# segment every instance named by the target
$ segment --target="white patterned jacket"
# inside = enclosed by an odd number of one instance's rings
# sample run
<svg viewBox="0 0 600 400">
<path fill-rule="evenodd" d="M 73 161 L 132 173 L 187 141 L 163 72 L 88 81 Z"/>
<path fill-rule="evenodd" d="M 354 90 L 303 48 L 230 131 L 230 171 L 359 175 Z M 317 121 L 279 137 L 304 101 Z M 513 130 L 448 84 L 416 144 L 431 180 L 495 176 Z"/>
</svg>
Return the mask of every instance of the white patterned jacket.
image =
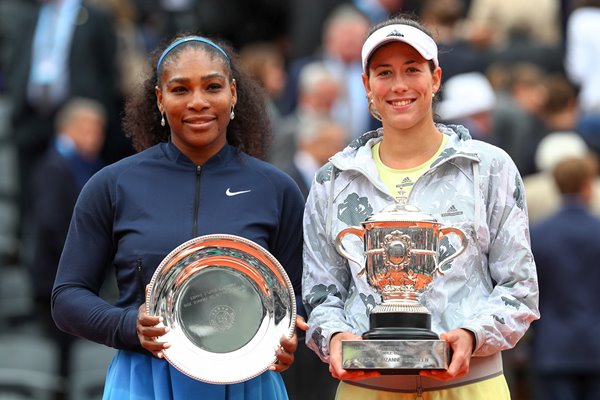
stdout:
<svg viewBox="0 0 600 400">
<path fill-rule="evenodd" d="M 464 327 L 475 333 L 476 343 L 474 356 L 485 357 L 513 347 L 524 334 L 532 321 L 538 318 L 538 286 L 535 264 L 530 248 L 528 220 L 522 180 L 514 163 L 504 151 L 492 145 L 472 139 L 465 127 L 439 125 L 438 129 L 449 136 L 446 146 L 427 172 L 416 181 L 407 201 L 435 217 L 445 225 L 461 228 L 468 237 L 468 248 L 452 262 L 448 272 L 436 278 L 420 299 L 432 314 L 432 330 L 438 333 Z M 379 294 L 367 283 L 365 274 L 356 277 L 361 267 L 336 253 L 334 242 L 337 235 L 345 227 L 358 225 L 371 214 L 380 211 L 395 200 L 380 179 L 371 154 L 371 147 L 382 139 L 383 131 L 379 129 L 365 134 L 333 157 L 317 174 L 307 201 L 304 217 L 304 247 L 303 300 L 309 316 L 306 342 L 324 362 L 328 362 L 331 334 L 347 331 L 360 335 L 368 329 L 368 313 L 380 299 Z M 343 241 L 345 249 L 356 257 L 364 259 L 362 242 L 355 235 L 347 235 Z M 440 260 L 455 252 L 460 243 L 450 234 L 440 244 Z"/>
</svg>

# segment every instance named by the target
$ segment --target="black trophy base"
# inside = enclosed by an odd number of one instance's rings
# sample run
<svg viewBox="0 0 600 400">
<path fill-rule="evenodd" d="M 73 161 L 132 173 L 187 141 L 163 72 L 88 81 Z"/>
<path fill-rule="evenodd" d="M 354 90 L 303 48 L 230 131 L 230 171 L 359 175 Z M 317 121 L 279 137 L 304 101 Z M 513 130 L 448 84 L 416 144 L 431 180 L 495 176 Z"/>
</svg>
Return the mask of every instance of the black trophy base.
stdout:
<svg viewBox="0 0 600 400">
<path fill-rule="evenodd" d="M 422 370 L 442 370 L 447 369 L 450 361 L 450 351 L 445 340 L 440 340 L 437 334 L 430 330 L 431 322 L 431 314 L 423 313 L 372 313 L 370 317 L 370 330 L 363 335 L 364 340 L 342 341 L 342 367 L 349 370 L 376 370 L 383 374 L 410 375 L 416 375 Z"/>
<path fill-rule="evenodd" d="M 439 338 L 437 334 L 430 330 L 431 322 L 431 315 L 426 313 L 372 313 L 370 316 L 370 330 L 362 335 L 364 340 L 395 340 L 399 339 L 406 340 L 438 340 Z"/>
</svg>

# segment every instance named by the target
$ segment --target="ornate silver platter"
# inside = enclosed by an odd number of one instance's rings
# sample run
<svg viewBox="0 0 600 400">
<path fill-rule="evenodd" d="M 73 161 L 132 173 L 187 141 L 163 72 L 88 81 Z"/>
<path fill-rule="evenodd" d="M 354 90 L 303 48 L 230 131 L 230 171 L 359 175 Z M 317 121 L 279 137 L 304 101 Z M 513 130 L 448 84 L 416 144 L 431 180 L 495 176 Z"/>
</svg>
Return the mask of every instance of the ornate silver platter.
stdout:
<svg viewBox="0 0 600 400">
<path fill-rule="evenodd" d="M 153 275 L 147 292 L 146 307 L 148 314 L 163 316 L 163 324 L 171 329 L 160 339 L 170 342 L 172 346 L 163 352 L 167 361 L 181 372 L 195 379 L 210 383 L 226 384 L 242 382 L 261 374 L 276 360 L 275 354 L 282 336 L 291 337 L 295 327 L 296 307 L 294 291 L 288 276 L 276 258 L 256 243 L 235 235 L 217 234 L 197 237 L 180 245 L 165 257 Z"/>
</svg>

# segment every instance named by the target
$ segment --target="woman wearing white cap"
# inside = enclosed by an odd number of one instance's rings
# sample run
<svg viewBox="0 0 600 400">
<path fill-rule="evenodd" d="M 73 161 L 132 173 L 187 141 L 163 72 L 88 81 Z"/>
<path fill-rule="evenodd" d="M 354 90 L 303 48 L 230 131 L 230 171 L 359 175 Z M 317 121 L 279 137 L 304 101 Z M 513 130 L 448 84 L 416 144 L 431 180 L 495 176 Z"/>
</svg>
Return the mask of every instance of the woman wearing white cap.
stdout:
<svg viewBox="0 0 600 400">
<path fill-rule="evenodd" d="M 539 318 L 537 277 L 529 240 L 528 225 L 522 180 L 511 158 L 497 147 L 472 139 L 464 127 L 436 124 L 433 119 L 432 99 L 440 88 L 442 70 L 438 64 L 436 43 L 420 24 L 410 19 L 396 17 L 372 28 L 362 50 L 364 84 L 373 116 L 381 120 L 382 128 L 365 134 L 333 157 L 317 174 L 307 201 L 304 219 L 304 256 L 303 299 L 309 313 L 307 343 L 329 367 L 333 376 L 341 380 L 337 394 L 338 399 L 507 399 L 511 396 L 503 374 L 501 351 L 513 347 L 535 319 Z M 369 312 L 382 296 L 358 272 L 362 267 L 338 255 L 334 243 L 341 229 L 358 224 L 393 203 L 398 196 L 447 225 L 461 228 L 466 234 L 468 243 L 464 252 L 456 258 L 444 276 L 437 276 L 420 300 L 432 314 L 432 328 L 451 348 L 453 354 L 448 369 L 441 371 L 421 371 L 419 375 L 381 375 L 373 371 L 342 369 L 341 340 L 358 340 L 369 327 Z M 364 257 L 360 240 L 344 240 L 344 248 L 351 254 Z M 452 241 L 444 241 L 441 260 L 458 251 Z"/>
</svg>

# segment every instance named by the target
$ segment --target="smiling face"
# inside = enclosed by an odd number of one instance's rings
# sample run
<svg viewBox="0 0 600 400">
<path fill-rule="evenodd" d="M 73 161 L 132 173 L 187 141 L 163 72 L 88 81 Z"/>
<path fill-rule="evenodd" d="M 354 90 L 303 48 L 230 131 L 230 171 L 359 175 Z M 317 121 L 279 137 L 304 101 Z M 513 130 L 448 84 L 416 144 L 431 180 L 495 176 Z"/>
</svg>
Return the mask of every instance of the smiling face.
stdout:
<svg viewBox="0 0 600 400">
<path fill-rule="evenodd" d="M 382 46 L 373 53 L 369 65 L 369 75 L 363 73 L 363 81 L 368 97 L 373 100 L 373 106 L 381 116 L 384 130 L 409 130 L 433 125 L 432 100 L 432 94 L 439 90 L 441 79 L 441 69 L 438 67 L 432 72 L 428 61 L 423 58 L 414 48 L 404 42 L 392 42 Z"/>
<path fill-rule="evenodd" d="M 202 164 L 220 150 L 226 144 L 226 132 L 230 119 L 230 113 L 237 100 L 235 81 L 231 79 L 230 75 L 224 61 L 220 58 L 210 54 L 199 48 L 188 48 L 183 50 L 170 60 L 165 61 L 159 85 L 156 89 L 157 103 L 160 112 L 164 113 L 171 131 L 171 140 L 182 152 L 196 164 Z"/>
</svg>

